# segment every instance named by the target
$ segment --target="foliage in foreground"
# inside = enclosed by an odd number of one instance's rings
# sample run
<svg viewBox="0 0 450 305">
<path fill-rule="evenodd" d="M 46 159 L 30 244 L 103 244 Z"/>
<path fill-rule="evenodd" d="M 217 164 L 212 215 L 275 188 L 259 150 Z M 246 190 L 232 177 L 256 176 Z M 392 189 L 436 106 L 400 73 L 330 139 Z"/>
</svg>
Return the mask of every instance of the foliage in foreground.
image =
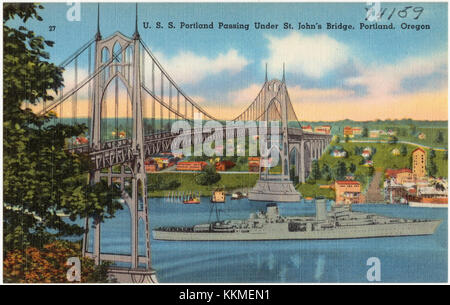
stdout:
<svg viewBox="0 0 450 305">
<path fill-rule="evenodd" d="M 71 257 L 80 257 L 81 250 L 78 243 L 63 241 L 56 241 L 46 245 L 41 249 L 33 247 L 27 247 L 24 251 L 20 250 L 13 250 L 6 253 L 3 266 L 3 278 L 6 283 L 70 283 L 67 279 L 67 272 L 71 266 L 66 265 L 67 260 Z M 94 261 L 88 258 L 81 258 L 81 283 L 103 283 L 108 282 L 107 273 L 108 264 L 104 263 L 99 266 L 95 266 Z"/>
<path fill-rule="evenodd" d="M 53 42 L 47 40 L 22 26 L 17 28 L 9 26 L 9 21 L 17 18 L 25 23 L 31 19 L 42 21 L 38 11 L 44 7 L 31 3 L 4 3 L 3 8 L 3 41 L 4 45 L 3 64 L 3 134 L 3 179 L 4 251 L 26 248 L 32 246 L 42 250 L 43 245 L 48 244 L 54 236 L 80 235 L 83 231 L 80 226 L 66 222 L 60 214 L 68 214 L 71 220 L 87 216 L 101 221 L 105 218 L 113 217 L 116 210 L 121 208 L 121 204 L 112 199 L 117 197 L 119 190 L 110 188 L 106 183 L 89 184 L 86 173 L 89 168 L 89 159 L 85 156 L 71 154 L 66 151 L 66 139 L 79 136 L 86 131 L 86 126 L 81 124 L 72 125 L 56 124 L 56 114 L 37 115 L 28 106 L 36 106 L 53 100 L 63 85 L 62 69 L 49 61 L 49 55 L 45 48 L 53 46 Z"/>
</svg>

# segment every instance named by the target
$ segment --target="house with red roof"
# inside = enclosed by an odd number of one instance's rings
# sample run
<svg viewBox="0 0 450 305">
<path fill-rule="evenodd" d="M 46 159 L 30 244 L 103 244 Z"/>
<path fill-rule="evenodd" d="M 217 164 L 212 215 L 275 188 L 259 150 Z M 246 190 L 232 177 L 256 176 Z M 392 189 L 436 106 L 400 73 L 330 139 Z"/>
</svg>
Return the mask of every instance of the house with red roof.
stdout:
<svg viewBox="0 0 450 305">
<path fill-rule="evenodd" d="M 351 180 L 336 180 L 335 183 L 335 190 L 336 198 L 335 200 L 336 204 L 343 204 L 364 203 L 364 197 L 361 193 L 361 185 L 359 181 Z"/>
</svg>

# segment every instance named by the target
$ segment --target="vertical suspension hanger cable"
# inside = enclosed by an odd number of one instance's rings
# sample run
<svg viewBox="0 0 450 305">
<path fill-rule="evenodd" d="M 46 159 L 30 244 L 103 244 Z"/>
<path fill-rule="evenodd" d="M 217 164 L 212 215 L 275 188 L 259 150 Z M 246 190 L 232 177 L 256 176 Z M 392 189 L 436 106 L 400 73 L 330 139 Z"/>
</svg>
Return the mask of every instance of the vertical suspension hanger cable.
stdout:
<svg viewBox="0 0 450 305">
<path fill-rule="evenodd" d="M 119 89 L 118 76 L 116 76 L 115 79 L 115 128 L 115 139 L 117 140 L 119 135 L 118 120 L 118 111 L 119 99 L 118 97 L 119 93 Z"/>
<path fill-rule="evenodd" d="M 180 95 L 178 89 L 177 91 L 177 113 L 180 113 L 180 108 L 179 110 L 180 106 Z M 178 121 L 180 119 L 181 118 L 177 115 L 176 117 Z"/>
<path fill-rule="evenodd" d="M 147 94 L 143 94 L 145 95 L 141 95 L 141 97 L 143 100 L 143 119 L 144 135 L 145 135 L 148 129 L 147 116 L 148 115 L 147 110 Z M 144 85 L 145 83 L 145 52 L 141 52 L 140 50 L 139 55 L 140 53 L 141 63 L 141 81 Z M 139 44 L 138 47 L 141 48 L 141 44 Z"/>
<path fill-rule="evenodd" d="M 126 120 L 125 135 L 128 139 L 130 132 L 131 134 L 130 130 L 129 125 L 130 122 L 129 121 L 129 105 L 131 101 L 129 101 L 129 97 L 127 93 L 126 106 Z"/>
<path fill-rule="evenodd" d="M 91 130 L 90 131 L 91 121 L 91 116 L 92 98 L 92 94 L 91 81 L 89 81 L 88 86 L 88 101 L 87 120 L 87 125 L 89 129 L 88 132 L 89 141 L 92 139 Z M 91 73 L 91 58 L 92 54 L 91 49 L 91 44 L 88 49 L 88 74 L 90 77 Z"/>
<path fill-rule="evenodd" d="M 162 71 L 160 69 L 161 75 L 161 92 L 160 90 L 161 97 L 161 101 L 164 102 L 164 75 Z M 163 122 L 163 108 L 164 108 L 161 103 L 160 108 L 160 130 L 162 131 L 164 129 Z"/>
<path fill-rule="evenodd" d="M 172 104 L 172 87 L 170 81 L 169 84 L 169 102 L 168 119 L 168 130 L 171 130 L 171 120 Z"/>
<path fill-rule="evenodd" d="M 60 103 L 59 110 L 59 121 L 60 125 L 62 123 L 63 107 L 63 103 Z M 63 87 L 61 87 L 60 93 L 60 97 L 64 96 L 63 95 Z"/>
<path fill-rule="evenodd" d="M 155 121 L 155 114 L 156 116 L 155 109 L 155 100 L 154 96 L 156 96 L 155 91 L 155 64 L 153 60 L 152 61 L 152 94 L 153 92 L 152 101 L 152 132 L 155 132 L 156 128 Z"/>
<path fill-rule="evenodd" d="M 77 124 L 77 115 L 78 107 L 77 92 L 75 92 L 73 96 L 73 124 Z M 78 55 L 75 59 L 75 70 L 74 74 L 75 82 L 75 86 L 79 85 L 78 84 Z"/>
</svg>

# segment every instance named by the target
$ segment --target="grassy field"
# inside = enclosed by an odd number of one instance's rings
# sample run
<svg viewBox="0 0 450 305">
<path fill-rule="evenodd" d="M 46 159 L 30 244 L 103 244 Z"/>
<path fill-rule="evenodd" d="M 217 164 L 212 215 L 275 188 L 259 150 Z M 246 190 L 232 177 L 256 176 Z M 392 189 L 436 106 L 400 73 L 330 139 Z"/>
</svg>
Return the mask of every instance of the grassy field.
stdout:
<svg viewBox="0 0 450 305">
<path fill-rule="evenodd" d="M 172 189 L 151 191 L 149 189 L 148 196 L 151 197 L 165 197 L 169 191 L 181 192 L 186 191 L 201 192 L 202 195 L 209 196 L 214 189 L 219 188 L 225 188 L 226 191 L 231 191 L 235 189 L 246 188 L 252 188 L 255 184 L 260 175 L 256 174 L 221 174 L 221 179 L 215 184 L 207 186 L 200 185 L 195 182 L 195 177 L 196 173 L 160 173 L 156 174 L 151 174 L 153 177 L 149 181 L 155 177 L 156 177 L 166 184 L 171 181 L 176 181 L 181 182 L 179 186 Z"/>
<path fill-rule="evenodd" d="M 369 130 L 392 130 L 396 132 L 396 135 L 399 140 L 407 141 L 433 147 L 447 147 L 448 139 L 448 121 L 419 121 L 408 119 L 404 119 L 402 120 L 379 120 L 362 122 L 349 120 L 345 120 L 334 122 L 301 122 L 303 126 L 309 125 L 316 126 L 326 124 L 328 124 L 332 126 L 331 132 L 343 138 L 343 130 L 345 126 L 360 127 L 365 127 Z M 418 134 L 422 132 L 426 135 L 426 139 L 418 139 Z M 444 140 L 440 142 L 437 141 L 438 133 L 441 132 Z M 380 137 L 384 140 L 387 136 Z"/>
<path fill-rule="evenodd" d="M 314 184 L 306 183 L 302 184 L 298 184 L 296 188 L 302 195 L 304 198 L 308 197 L 312 197 L 323 196 L 329 199 L 335 199 L 335 194 L 334 190 L 330 189 L 321 189 L 320 186 L 322 184 L 324 185 L 332 183 L 330 181 L 322 180 L 317 180 Z"/>
</svg>

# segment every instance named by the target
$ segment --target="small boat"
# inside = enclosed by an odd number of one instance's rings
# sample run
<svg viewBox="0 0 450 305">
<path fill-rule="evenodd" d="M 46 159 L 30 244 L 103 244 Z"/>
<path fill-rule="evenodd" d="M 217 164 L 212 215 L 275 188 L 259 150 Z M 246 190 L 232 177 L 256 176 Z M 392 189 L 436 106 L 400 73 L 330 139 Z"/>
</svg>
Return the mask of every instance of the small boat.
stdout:
<svg viewBox="0 0 450 305">
<path fill-rule="evenodd" d="M 189 198 L 183 201 L 183 204 L 198 204 L 200 203 L 200 199 L 196 197 L 192 198 Z"/>
<path fill-rule="evenodd" d="M 214 191 L 211 198 L 211 202 L 214 203 L 224 203 L 226 199 L 225 191 L 222 189 L 218 189 Z"/>
<path fill-rule="evenodd" d="M 199 194 L 195 195 L 193 195 L 192 193 L 186 197 L 183 201 L 183 204 L 200 204 L 200 198 Z"/>
<path fill-rule="evenodd" d="M 235 193 L 233 193 L 231 197 L 231 200 L 239 200 L 247 197 L 245 193 L 237 192 Z"/>
</svg>

